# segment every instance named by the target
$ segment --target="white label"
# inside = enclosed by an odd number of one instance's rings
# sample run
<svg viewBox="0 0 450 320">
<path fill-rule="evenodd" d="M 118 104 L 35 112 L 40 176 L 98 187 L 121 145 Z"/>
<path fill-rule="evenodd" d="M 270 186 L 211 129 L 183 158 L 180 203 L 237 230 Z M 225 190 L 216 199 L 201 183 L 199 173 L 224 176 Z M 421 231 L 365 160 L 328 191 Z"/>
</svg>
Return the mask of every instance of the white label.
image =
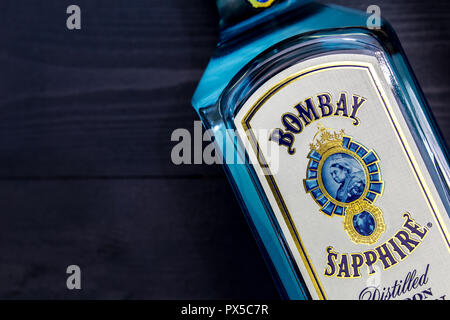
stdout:
<svg viewBox="0 0 450 320">
<path fill-rule="evenodd" d="M 303 61 L 275 75 L 262 85 L 246 102 L 236 116 L 235 125 L 244 144 L 270 204 L 311 295 L 316 299 L 416 299 L 445 299 L 450 287 L 449 238 L 447 230 L 448 215 L 421 157 L 388 82 L 378 61 L 374 57 L 360 54 L 335 54 Z M 275 167 L 269 160 L 270 156 L 263 147 L 260 156 L 256 156 L 255 145 L 277 144 L 279 160 Z M 264 136 L 257 132 L 270 132 Z"/>
</svg>

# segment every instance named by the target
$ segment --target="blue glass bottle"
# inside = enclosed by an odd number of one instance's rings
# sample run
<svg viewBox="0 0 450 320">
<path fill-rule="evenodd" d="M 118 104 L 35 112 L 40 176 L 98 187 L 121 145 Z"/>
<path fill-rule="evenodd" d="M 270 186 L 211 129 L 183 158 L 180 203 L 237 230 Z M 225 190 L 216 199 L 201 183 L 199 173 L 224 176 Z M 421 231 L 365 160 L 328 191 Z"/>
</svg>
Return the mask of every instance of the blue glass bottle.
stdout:
<svg viewBox="0 0 450 320">
<path fill-rule="evenodd" d="M 435 291 L 444 292 L 450 285 L 442 271 L 449 266 L 449 243 L 447 230 L 449 206 L 448 188 L 449 174 L 447 149 L 394 31 L 386 21 L 382 20 L 379 28 L 367 28 L 367 13 L 305 0 L 271 1 L 267 0 L 217 0 L 221 18 L 219 43 L 191 101 L 204 125 L 216 138 L 216 148 L 224 157 L 231 149 L 243 161 L 224 161 L 224 168 L 271 271 L 282 297 L 292 299 L 373 299 L 410 298 L 419 293 L 396 287 L 412 269 L 434 284 Z M 268 141 L 279 148 L 281 168 L 292 165 L 293 183 L 283 171 L 278 176 L 267 173 L 269 165 L 260 161 L 257 150 L 244 143 L 246 136 L 237 134 L 236 129 L 251 130 L 249 119 L 259 111 L 259 123 L 278 123 L 269 128 Z M 345 183 L 329 173 L 336 167 L 347 175 Z M 346 183 L 358 185 L 358 173 L 360 192 L 344 188 Z M 434 249 L 435 258 L 423 258 Z M 342 91 L 332 89 L 341 82 L 343 86 Z M 275 111 L 281 103 L 283 112 Z M 306 163 L 297 169 L 297 162 Z"/>
</svg>

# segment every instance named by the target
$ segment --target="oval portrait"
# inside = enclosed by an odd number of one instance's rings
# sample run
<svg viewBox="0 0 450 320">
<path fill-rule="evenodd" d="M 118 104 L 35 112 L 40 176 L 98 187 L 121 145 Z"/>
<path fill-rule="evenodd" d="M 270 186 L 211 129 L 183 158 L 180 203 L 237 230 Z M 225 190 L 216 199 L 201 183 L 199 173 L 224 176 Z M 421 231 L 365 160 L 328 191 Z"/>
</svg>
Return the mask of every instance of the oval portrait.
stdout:
<svg viewBox="0 0 450 320">
<path fill-rule="evenodd" d="M 344 153 L 334 153 L 327 157 L 324 162 L 322 167 L 321 178 L 324 187 L 327 193 L 338 202 L 345 203 L 350 203 L 358 199 L 363 195 L 366 184 L 366 179 L 365 172 L 360 162 L 351 155 Z"/>
</svg>

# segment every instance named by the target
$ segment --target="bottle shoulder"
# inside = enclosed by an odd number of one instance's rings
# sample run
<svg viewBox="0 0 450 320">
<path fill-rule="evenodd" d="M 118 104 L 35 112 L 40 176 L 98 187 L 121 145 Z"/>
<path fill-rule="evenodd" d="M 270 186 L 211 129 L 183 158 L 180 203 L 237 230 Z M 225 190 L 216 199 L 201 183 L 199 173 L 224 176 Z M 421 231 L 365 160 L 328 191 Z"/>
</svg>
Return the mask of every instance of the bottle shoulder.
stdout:
<svg viewBox="0 0 450 320">
<path fill-rule="evenodd" d="M 220 40 L 213 56 L 210 60 L 192 99 L 192 104 L 197 111 L 202 108 L 216 103 L 225 88 L 236 75 L 248 64 L 263 52 L 290 38 L 295 37 L 307 36 L 314 33 L 329 30 L 353 28 L 366 28 L 367 15 L 363 12 L 338 6 L 312 3 L 295 13 L 286 13 L 286 17 L 280 16 L 272 20 L 265 20 L 233 36 L 224 37 L 222 33 L 230 31 L 222 30 Z M 382 25 L 390 28 L 387 22 L 382 19 Z"/>
</svg>

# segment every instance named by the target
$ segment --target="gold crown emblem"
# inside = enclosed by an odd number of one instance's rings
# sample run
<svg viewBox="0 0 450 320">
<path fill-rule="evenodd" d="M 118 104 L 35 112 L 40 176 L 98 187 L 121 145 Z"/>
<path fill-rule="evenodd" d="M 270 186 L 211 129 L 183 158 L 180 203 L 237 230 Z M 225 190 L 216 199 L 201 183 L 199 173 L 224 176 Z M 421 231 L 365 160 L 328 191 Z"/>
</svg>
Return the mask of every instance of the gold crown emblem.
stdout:
<svg viewBox="0 0 450 320">
<path fill-rule="evenodd" d="M 318 124 L 318 132 L 313 136 L 313 141 L 310 145 L 311 150 L 316 150 L 318 153 L 323 154 L 328 150 L 337 147 L 341 147 L 343 139 L 345 133 L 343 129 L 338 132 L 334 131 L 332 132 L 326 130 L 333 130 L 329 128 L 325 128 L 322 124 Z M 316 137 L 319 136 L 319 138 Z"/>
</svg>

